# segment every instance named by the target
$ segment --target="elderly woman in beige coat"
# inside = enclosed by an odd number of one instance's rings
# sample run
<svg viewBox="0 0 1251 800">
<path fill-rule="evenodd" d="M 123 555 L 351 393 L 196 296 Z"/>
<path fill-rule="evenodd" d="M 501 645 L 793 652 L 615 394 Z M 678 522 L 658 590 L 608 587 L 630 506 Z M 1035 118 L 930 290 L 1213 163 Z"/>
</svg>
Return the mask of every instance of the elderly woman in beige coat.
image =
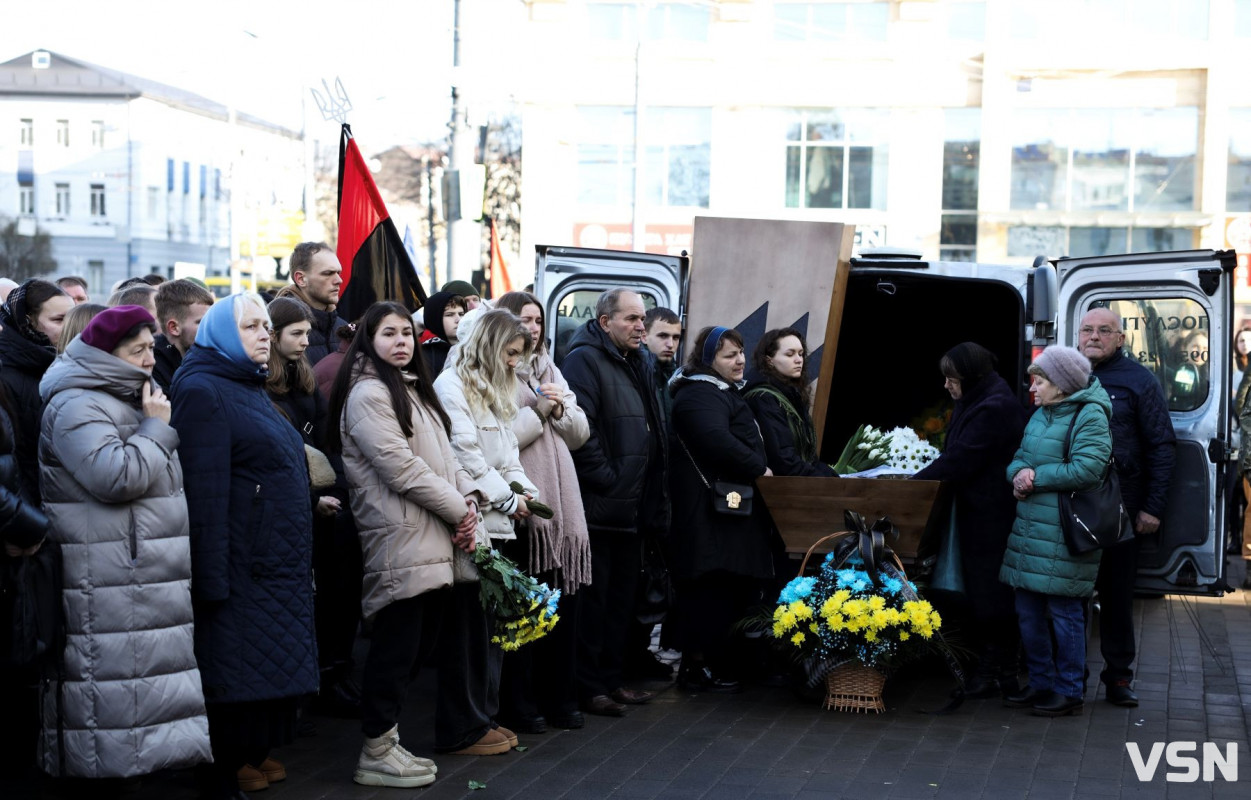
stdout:
<svg viewBox="0 0 1251 800">
<path fill-rule="evenodd" d="M 336 378 L 330 401 L 330 418 L 339 422 L 328 431 L 332 449 L 339 438 L 364 557 L 363 615 L 373 618 L 373 634 L 362 681 L 362 728 L 366 738 L 353 779 L 359 784 L 408 788 L 433 783 L 437 769 L 432 760 L 412 755 L 400 745 L 397 721 L 410 683 L 442 613 L 442 591 L 453 584 L 453 547 L 471 553 L 478 539 L 480 494 L 475 483 L 458 463 L 449 443 L 450 421 L 433 390 L 423 359 L 417 358 L 412 315 L 399 303 L 381 302 L 367 309 Z"/>
</svg>

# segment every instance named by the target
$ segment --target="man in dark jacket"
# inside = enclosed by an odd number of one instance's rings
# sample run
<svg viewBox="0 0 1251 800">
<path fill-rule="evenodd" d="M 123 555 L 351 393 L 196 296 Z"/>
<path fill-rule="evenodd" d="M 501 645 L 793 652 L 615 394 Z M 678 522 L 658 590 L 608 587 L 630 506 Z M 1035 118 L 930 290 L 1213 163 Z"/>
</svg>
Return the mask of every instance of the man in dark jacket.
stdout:
<svg viewBox="0 0 1251 800">
<path fill-rule="evenodd" d="M 342 268 L 334 251 L 324 242 L 304 242 L 297 245 L 290 258 L 289 269 L 293 282 L 279 291 L 276 297 L 292 297 L 301 301 L 312 310 L 314 321 L 309 333 L 309 342 L 305 355 L 313 365 L 337 348 L 336 330 L 349 322 L 338 317 L 335 312 L 342 280 Z"/>
<path fill-rule="evenodd" d="M 1175 436 L 1161 384 L 1149 370 L 1123 355 L 1124 338 L 1120 316 L 1105 308 L 1095 308 L 1082 317 L 1077 344 L 1093 365 L 1093 371 L 1113 402 L 1111 434 L 1123 502 L 1139 537 L 1157 533 L 1165 510 L 1166 496 L 1175 461 Z M 1135 708 L 1139 701 L 1130 687 L 1133 677 L 1132 664 L 1136 655 L 1132 606 L 1139 542 L 1135 540 L 1103 550 L 1096 588 L 1100 598 L 1100 637 L 1105 666 L 1101 676 L 1109 703 Z"/>
<path fill-rule="evenodd" d="M 633 615 L 643 536 L 667 528 L 669 512 L 666 484 L 667 449 L 652 371 L 640 351 L 645 334 L 643 297 L 631 290 L 615 289 L 602 294 L 595 307 L 596 316 L 574 334 L 561 370 L 589 420 L 590 438 L 573 454 L 586 513 L 592 552 L 592 584 L 585 588 L 578 627 L 577 675 L 583 707 L 591 713 L 622 717 L 625 705 L 647 702 L 653 694 L 625 688 L 622 684 L 623 655 L 629 621 Z"/>
<path fill-rule="evenodd" d="M 194 342 L 200 321 L 214 302 L 214 296 L 206 289 L 189 280 L 181 279 L 164 282 L 155 293 L 156 315 L 161 331 L 155 338 L 154 349 L 155 366 L 152 375 L 164 393 L 169 394 L 174 375 L 186 354 Z"/>
</svg>

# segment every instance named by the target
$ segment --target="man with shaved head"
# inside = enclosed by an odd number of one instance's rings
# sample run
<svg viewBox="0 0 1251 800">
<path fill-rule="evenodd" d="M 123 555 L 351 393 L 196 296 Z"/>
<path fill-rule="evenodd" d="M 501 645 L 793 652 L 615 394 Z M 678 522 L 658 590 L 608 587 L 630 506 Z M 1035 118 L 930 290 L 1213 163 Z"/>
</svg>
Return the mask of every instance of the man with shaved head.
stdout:
<svg viewBox="0 0 1251 800">
<path fill-rule="evenodd" d="M 1122 349 L 1125 340 L 1120 316 L 1105 308 L 1093 308 L 1084 315 L 1079 326 L 1077 346 L 1093 365 L 1093 372 L 1112 400 L 1113 412 L 1111 423 L 1112 442 L 1123 502 L 1137 534 L 1134 540 L 1103 550 L 1096 587 L 1100 600 L 1100 629 L 1101 649 L 1105 664 L 1100 680 L 1105 684 L 1108 703 L 1135 708 L 1139 702 L 1131 687 L 1136 652 L 1133 625 L 1133 598 L 1140 536 L 1152 535 L 1159 530 L 1175 459 L 1175 436 L 1162 387 L 1152 372 L 1127 356 Z"/>
</svg>

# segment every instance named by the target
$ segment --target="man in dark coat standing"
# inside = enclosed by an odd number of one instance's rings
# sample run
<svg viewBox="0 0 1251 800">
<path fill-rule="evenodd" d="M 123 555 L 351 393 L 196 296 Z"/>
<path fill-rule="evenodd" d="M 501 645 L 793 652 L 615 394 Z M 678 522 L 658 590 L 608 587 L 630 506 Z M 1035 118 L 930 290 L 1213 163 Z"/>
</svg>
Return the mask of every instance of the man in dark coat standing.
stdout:
<svg viewBox="0 0 1251 800">
<path fill-rule="evenodd" d="M 1124 338 L 1120 317 L 1107 308 L 1095 308 L 1083 316 L 1078 333 L 1078 347 L 1093 365 L 1093 372 L 1112 400 L 1111 435 L 1123 502 L 1138 537 L 1157 533 L 1164 513 L 1167 492 L 1175 461 L 1175 436 L 1162 386 L 1149 370 L 1123 355 Z M 1135 708 L 1139 702 L 1131 687 L 1136 650 L 1133 627 L 1133 598 L 1139 543 L 1136 539 L 1103 551 L 1096 587 L 1100 600 L 1100 640 L 1105 666 L 1101 676 L 1109 703 Z"/>
<path fill-rule="evenodd" d="M 338 317 L 335 312 L 342 280 L 342 268 L 333 249 L 323 242 L 304 242 L 297 245 L 290 258 L 289 269 L 293 283 L 279 290 L 276 297 L 292 297 L 301 301 L 312 310 L 314 321 L 309 333 L 309 342 L 305 355 L 313 365 L 338 348 L 337 330 L 349 322 Z"/>
<path fill-rule="evenodd" d="M 570 351 L 560 368 L 586 414 L 590 429 L 589 441 L 573 453 L 586 513 L 592 552 L 592 583 L 584 591 L 578 629 L 577 672 L 581 702 L 587 712 L 611 716 L 624 716 L 624 704 L 646 703 L 653 695 L 622 686 L 623 655 L 629 621 L 633 615 L 643 536 L 668 528 L 669 506 L 666 485 L 667 449 L 652 370 L 639 351 L 645 335 L 643 298 L 635 291 L 616 289 L 604 293 L 596 304 L 595 317 L 571 337 Z"/>
</svg>

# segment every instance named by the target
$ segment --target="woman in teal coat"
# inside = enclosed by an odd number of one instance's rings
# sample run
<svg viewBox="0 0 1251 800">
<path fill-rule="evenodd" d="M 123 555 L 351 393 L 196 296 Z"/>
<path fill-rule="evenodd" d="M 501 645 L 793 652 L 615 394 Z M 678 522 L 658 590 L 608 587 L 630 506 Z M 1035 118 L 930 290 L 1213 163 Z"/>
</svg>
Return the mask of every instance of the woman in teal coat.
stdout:
<svg viewBox="0 0 1251 800">
<path fill-rule="evenodd" d="M 1092 374 L 1089 360 L 1074 348 L 1052 346 L 1043 351 L 1029 368 L 1037 410 L 1029 421 L 1022 442 L 1006 472 L 1019 503 L 999 579 L 1015 589 L 1015 603 L 1029 671 L 1029 686 L 1004 698 L 1007 707 L 1029 707 L 1036 716 L 1062 716 L 1081 713 L 1084 700 L 1085 635 L 1085 602 L 1093 591 L 1100 560 L 1099 550 L 1076 556 L 1068 551 L 1059 522 L 1058 493 L 1098 487 L 1112 452 L 1109 425 L 1112 409 L 1110 398 Z M 1063 457 L 1071 422 L 1073 426 L 1068 462 Z"/>
</svg>

